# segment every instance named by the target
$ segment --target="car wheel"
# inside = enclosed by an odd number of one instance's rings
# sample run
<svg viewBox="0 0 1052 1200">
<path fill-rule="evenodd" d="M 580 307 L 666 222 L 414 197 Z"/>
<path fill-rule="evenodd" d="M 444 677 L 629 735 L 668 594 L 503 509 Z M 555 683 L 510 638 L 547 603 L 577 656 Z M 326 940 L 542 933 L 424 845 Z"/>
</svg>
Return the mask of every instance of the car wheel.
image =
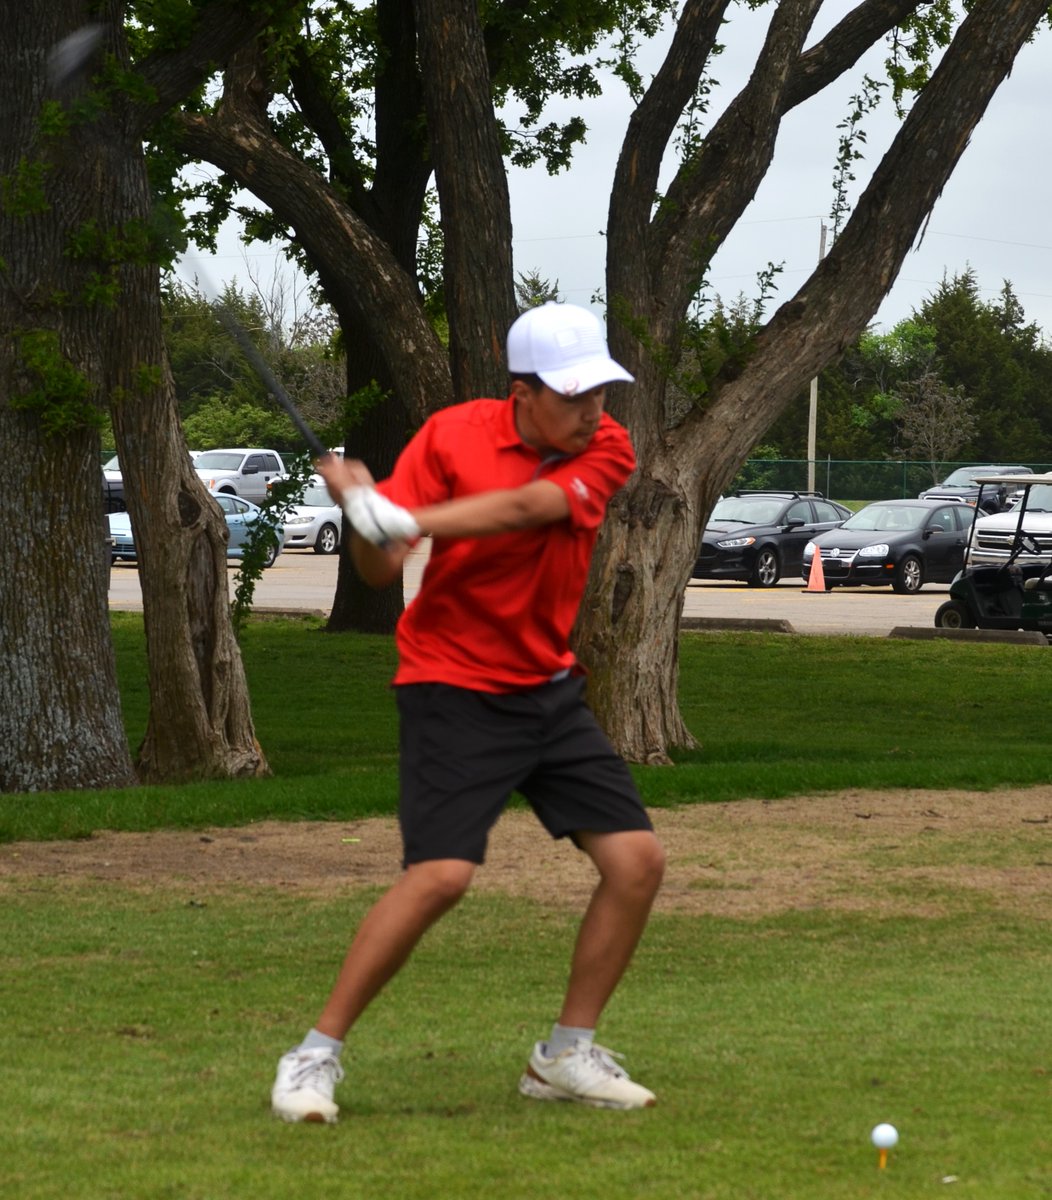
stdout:
<svg viewBox="0 0 1052 1200">
<path fill-rule="evenodd" d="M 971 629 L 976 627 L 976 623 L 966 605 L 961 600 L 951 600 L 944 603 L 937 609 L 934 619 L 935 628 L 948 629 Z"/>
<path fill-rule="evenodd" d="M 908 554 L 901 560 L 896 569 L 892 587 L 895 592 L 911 594 L 918 592 L 922 588 L 924 580 L 923 564 L 920 558 L 914 554 Z"/>
<path fill-rule="evenodd" d="M 271 541 L 268 544 L 265 556 L 262 563 L 263 569 L 270 568 L 274 564 L 279 552 L 279 548 L 276 541 Z"/>
<path fill-rule="evenodd" d="M 333 553 L 337 550 L 339 542 L 339 535 L 337 529 L 332 524 L 325 524 L 319 531 L 313 548 L 315 553 L 328 555 Z"/>
<path fill-rule="evenodd" d="M 780 565 L 777 553 L 772 547 L 764 547 L 757 554 L 752 573 L 747 581 L 749 586 L 770 587 L 777 583 L 780 576 Z"/>
</svg>

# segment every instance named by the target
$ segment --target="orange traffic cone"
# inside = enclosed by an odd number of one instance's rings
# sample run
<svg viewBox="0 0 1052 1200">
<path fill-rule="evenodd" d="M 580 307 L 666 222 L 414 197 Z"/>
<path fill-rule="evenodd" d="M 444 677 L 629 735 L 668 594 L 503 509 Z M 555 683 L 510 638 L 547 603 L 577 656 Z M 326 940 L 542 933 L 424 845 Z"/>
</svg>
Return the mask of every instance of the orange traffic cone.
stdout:
<svg viewBox="0 0 1052 1200">
<path fill-rule="evenodd" d="M 825 593 L 827 591 L 825 583 L 820 552 L 816 546 L 813 556 L 807 585 L 804 591 Z"/>
</svg>

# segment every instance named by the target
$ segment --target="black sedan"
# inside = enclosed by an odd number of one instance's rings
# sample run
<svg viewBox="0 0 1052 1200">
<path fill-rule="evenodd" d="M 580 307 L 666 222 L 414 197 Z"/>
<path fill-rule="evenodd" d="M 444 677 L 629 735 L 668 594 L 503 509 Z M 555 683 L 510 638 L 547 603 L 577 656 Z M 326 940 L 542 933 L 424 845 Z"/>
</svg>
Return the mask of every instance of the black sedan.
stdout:
<svg viewBox="0 0 1052 1200">
<path fill-rule="evenodd" d="M 857 512 L 838 528 L 817 537 L 803 550 L 802 578 L 809 579 L 815 547 L 819 549 L 825 586 L 891 585 L 897 593 L 915 593 L 927 582 L 950 582 L 960 571 L 975 509 L 965 503 L 915 499 L 903 499 L 873 502 Z"/>
<path fill-rule="evenodd" d="M 792 573 L 800 568 L 804 547 L 817 535 L 834 528 L 851 515 L 850 509 L 826 499 L 818 492 L 772 491 L 740 491 L 721 498 L 716 504 L 704 532 L 692 575 L 696 579 L 744 579 L 750 586 L 772 587 L 783 574 Z"/>
</svg>

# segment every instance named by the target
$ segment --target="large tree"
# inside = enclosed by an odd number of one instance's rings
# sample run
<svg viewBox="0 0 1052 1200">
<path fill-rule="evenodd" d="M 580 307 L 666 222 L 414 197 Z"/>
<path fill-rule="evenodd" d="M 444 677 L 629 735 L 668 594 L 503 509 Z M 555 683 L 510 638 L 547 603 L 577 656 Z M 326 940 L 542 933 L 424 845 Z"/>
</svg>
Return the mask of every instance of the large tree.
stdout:
<svg viewBox="0 0 1052 1200">
<path fill-rule="evenodd" d="M 175 25 L 165 45 L 131 71 L 121 2 L 5 1 L 0 6 L 6 30 L 0 151 L 0 445 L 10 466 L 0 502 L 3 527 L 23 531 L 4 542 L 0 589 L 0 791 L 125 785 L 135 778 L 120 716 L 106 602 L 108 565 L 99 476 L 100 414 L 110 410 L 140 557 L 149 664 L 150 718 L 136 767 L 143 780 L 257 774 L 267 766 L 254 735 L 244 675 L 229 616 L 225 523 L 189 464 L 163 347 L 159 285 L 160 262 L 171 258 L 168 215 L 155 205 L 141 145 L 148 130 L 174 103 L 191 93 L 241 43 L 254 37 L 280 6 L 216 2 L 166 8 Z M 51 48 L 78 29 L 102 39 L 80 72 L 48 80 Z"/>
<path fill-rule="evenodd" d="M 857 338 L 880 304 L 996 89 L 1047 12 L 1047 0 L 974 0 L 965 19 L 948 0 L 861 0 L 824 38 L 808 43 L 822 0 L 769 2 L 770 26 L 749 81 L 704 135 L 684 138 L 685 155 L 672 182 L 658 197 L 659 174 L 686 113 L 696 111 L 721 41 L 734 34 L 732 0 L 685 0 L 665 62 L 640 96 L 628 126 L 610 195 L 606 289 L 612 347 L 638 378 L 636 386 L 612 394 L 612 406 L 635 439 L 640 467 L 613 507 L 601 539 L 577 634 L 579 652 L 592 671 L 592 701 L 621 750 L 637 761 L 666 762 L 671 747 L 694 743 L 677 706 L 677 639 L 683 595 L 704 517 L 752 447 L 808 380 Z M 888 38 L 895 85 L 913 104 L 826 258 L 799 290 L 705 377 L 692 405 L 669 404 L 670 382 L 683 362 L 690 313 L 710 259 L 739 220 L 770 166 L 782 117 L 855 67 L 864 53 Z M 227 76 L 223 103 L 214 111 L 183 116 L 185 146 L 223 168 L 287 220 L 329 291 L 351 290 L 394 389 L 411 412 L 425 410 L 449 387 L 450 367 L 395 252 L 349 203 L 334 173 L 343 142 L 328 144 L 311 164 L 289 150 L 263 105 L 277 94 L 272 74 L 260 58 L 249 77 Z M 554 53 L 537 31 L 548 20 L 567 38 L 580 3 L 478 5 L 474 0 L 420 0 L 400 7 L 406 23 L 415 20 L 415 52 L 432 68 L 414 79 L 428 116 L 428 152 L 444 197 L 440 218 L 448 249 L 444 286 L 451 327 L 471 332 L 479 354 L 496 356 L 484 337 L 506 313 L 508 286 L 503 275 L 481 289 L 472 268 L 487 263 L 503 273 L 504 176 L 489 150 L 500 128 L 493 102 L 501 51 L 512 45 L 529 59 Z M 489 27 L 473 19 L 479 7 L 488 14 Z M 939 65 L 928 74 L 928 61 L 937 50 Z M 481 37 L 486 56 L 471 51 Z"/>
</svg>

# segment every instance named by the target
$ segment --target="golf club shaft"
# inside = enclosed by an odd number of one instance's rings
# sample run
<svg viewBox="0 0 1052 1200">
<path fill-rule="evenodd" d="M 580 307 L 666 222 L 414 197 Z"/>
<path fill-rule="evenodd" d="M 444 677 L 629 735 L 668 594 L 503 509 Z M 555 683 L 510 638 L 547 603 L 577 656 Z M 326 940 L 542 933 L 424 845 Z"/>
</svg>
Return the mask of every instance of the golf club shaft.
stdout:
<svg viewBox="0 0 1052 1200">
<path fill-rule="evenodd" d="M 221 323 L 240 348 L 259 379 L 290 418 L 305 442 L 313 457 L 324 458 L 330 453 L 302 416 L 287 391 L 278 380 L 244 327 L 214 287 L 204 271 L 197 265 L 196 272 L 200 283 L 215 297 L 214 304 Z"/>
<path fill-rule="evenodd" d="M 315 458 L 326 457 L 329 452 L 303 418 L 287 391 L 278 380 L 247 332 L 220 298 L 217 302 L 217 311 L 220 319 L 227 331 L 236 342 L 260 380 L 278 403 L 286 412 L 301 435 Z"/>
</svg>

